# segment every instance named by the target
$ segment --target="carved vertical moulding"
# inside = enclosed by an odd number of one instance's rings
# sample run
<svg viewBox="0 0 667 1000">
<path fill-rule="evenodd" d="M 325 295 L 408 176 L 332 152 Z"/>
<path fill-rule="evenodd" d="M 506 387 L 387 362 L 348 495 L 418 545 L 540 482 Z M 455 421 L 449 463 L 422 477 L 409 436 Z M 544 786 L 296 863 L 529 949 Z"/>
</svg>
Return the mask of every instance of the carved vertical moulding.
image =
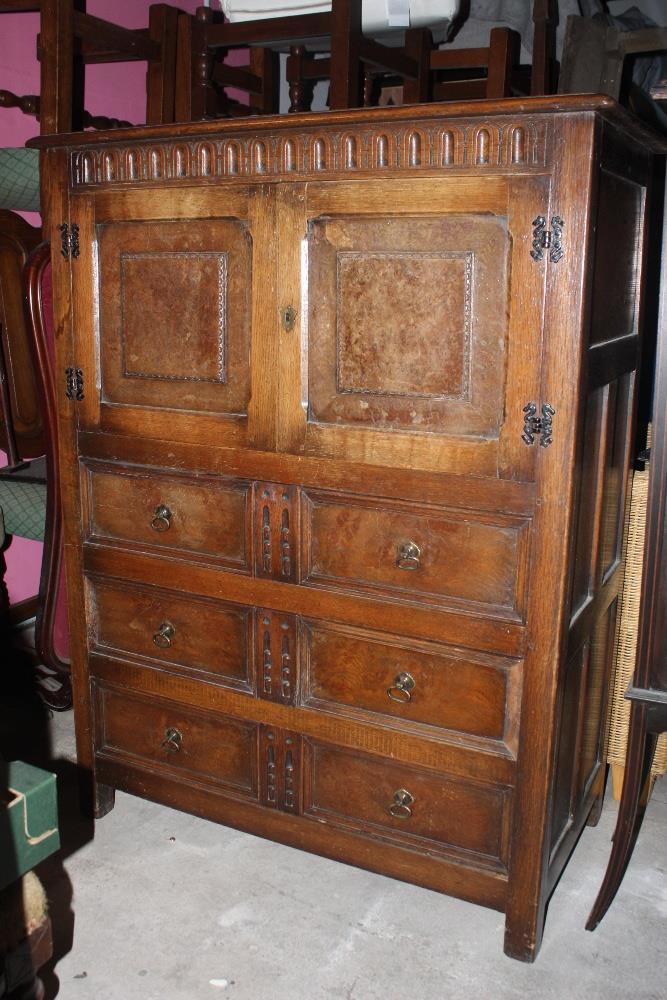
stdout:
<svg viewBox="0 0 667 1000">
<path fill-rule="evenodd" d="M 299 814 L 301 808 L 301 771 L 302 739 L 298 734 L 274 727 L 260 726 L 260 797 L 263 805 L 283 811 Z"/>
<path fill-rule="evenodd" d="M 296 624 L 294 616 L 258 608 L 256 614 L 256 631 L 257 692 L 259 697 L 285 704 L 294 704 L 297 679 L 296 654 Z"/>
<path fill-rule="evenodd" d="M 289 582 L 295 582 L 297 578 L 298 528 L 298 500 L 296 487 L 270 483 L 256 483 L 255 488 L 254 519 L 255 527 L 255 567 L 257 576 Z"/>
</svg>

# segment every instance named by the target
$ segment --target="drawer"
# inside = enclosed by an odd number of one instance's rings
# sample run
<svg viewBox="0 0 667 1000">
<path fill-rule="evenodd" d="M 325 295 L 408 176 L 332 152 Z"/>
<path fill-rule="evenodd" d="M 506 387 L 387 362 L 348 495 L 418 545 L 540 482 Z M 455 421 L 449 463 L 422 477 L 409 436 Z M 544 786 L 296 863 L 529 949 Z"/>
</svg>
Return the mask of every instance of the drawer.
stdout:
<svg viewBox="0 0 667 1000">
<path fill-rule="evenodd" d="M 248 483 L 211 477 L 191 478 L 154 470 L 129 471 L 108 467 L 91 466 L 87 468 L 84 485 L 87 498 L 87 535 L 94 540 L 116 540 L 132 543 L 141 547 L 198 556 L 234 569 L 250 572 L 251 491 Z"/>
<path fill-rule="evenodd" d="M 393 840 L 418 844 L 423 848 L 447 850 L 474 856 L 483 864 L 506 867 L 510 800 L 509 789 L 474 784 L 396 762 L 359 755 L 322 744 L 306 742 L 304 749 L 304 812 L 317 818 Z"/>
<path fill-rule="evenodd" d="M 497 515 L 476 515 L 435 507 L 422 507 L 400 503 L 379 503 L 369 498 L 338 498 L 311 492 L 304 499 L 304 537 L 303 582 L 350 587 L 384 593 L 389 596 L 411 600 L 424 597 L 432 603 L 465 604 L 477 609 L 497 609 L 515 619 L 523 617 L 527 553 L 528 522 L 522 518 Z"/>
<path fill-rule="evenodd" d="M 302 683 L 303 703 L 340 710 L 344 714 L 358 716 L 378 713 L 406 723 L 417 723 L 502 742 L 515 752 L 521 673 L 521 661 L 470 652 L 424 642 L 419 643 L 395 636 L 309 621 L 303 625 L 304 672 Z"/>
<path fill-rule="evenodd" d="M 255 725 L 220 716 L 212 717 L 177 704 L 98 686 L 96 690 L 96 754 L 167 770 L 192 779 L 219 784 L 257 798 L 257 729 Z"/>
<path fill-rule="evenodd" d="M 98 580 L 90 582 L 92 633 L 91 647 L 103 650 L 117 650 L 211 675 L 221 683 L 248 691 L 252 689 L 251 665 L 252 645 L 252 612 L 247 607 L 189 598 L 179 592 L 119 585 Z"/>
</svg>

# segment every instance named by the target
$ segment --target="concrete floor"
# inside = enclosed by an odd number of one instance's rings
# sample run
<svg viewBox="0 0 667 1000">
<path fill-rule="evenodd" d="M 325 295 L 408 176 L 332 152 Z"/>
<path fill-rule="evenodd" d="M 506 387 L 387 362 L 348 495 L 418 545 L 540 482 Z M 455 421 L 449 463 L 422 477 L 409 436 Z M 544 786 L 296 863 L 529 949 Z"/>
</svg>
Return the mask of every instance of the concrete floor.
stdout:
<svg viewBox="0 0 667 1000">
<path fill-rule="evenodd" d="M 597 828 L 586 830 L 551 901 L 542 951 L 532 967 L 503 956 L 503 917 L 499 913 L 272 843 L 120 793 L 114 810 L 94 826 L 77 818 L 74 783 L 72 713 L 57 714 L 48 722 L 47 739 L 59 780 L 65 844 L 61 855 L 44 863 L 38 871 L 49 895 L 56 934 L 56 956 L 46 978 L 48 1000 L 204 1000 L 218 996 L 238 1000 L 512 1000 L 530 995 L 545 1000 L 667 1000 L 667 778 L 657 782 L 631 865 L 615 903 L 595 933 L 585 932 L 584 924 L 607 862 L 617 806 L 609 799 Z"/>
</svg>

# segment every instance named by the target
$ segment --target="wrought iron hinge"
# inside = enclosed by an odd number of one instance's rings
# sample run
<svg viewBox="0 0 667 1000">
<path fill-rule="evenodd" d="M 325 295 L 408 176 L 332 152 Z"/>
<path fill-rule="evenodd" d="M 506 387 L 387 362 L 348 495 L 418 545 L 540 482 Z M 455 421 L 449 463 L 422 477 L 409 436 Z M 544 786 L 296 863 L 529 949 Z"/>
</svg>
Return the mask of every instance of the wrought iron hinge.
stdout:
<svg viewBox="0 0 667 1000">
<path fill-rule="evenodd" d="M 79 234 L 79 226 L 73 223 L 70 227 L 67 223 L 63 223 L 58 228 L 61 235 L 61 254 L 65 259 L 74 258 L 78 258 L 80 253 Z"/>
<path fill-rule="evenodd" d="M 523 406 L 524 422 L 522 438 L 526 445 L 533 445 L 536 436 L 540 436 L 540 446 L 547 448 L 552 442 L 552 421 L 556 411 L 548 402 L 541 405 L 541 416 L 537 417 L 537 406 L 533 401 Z"/>
<path fill-rule="evenodd" d="M 553 216 L 551 220 L 551 230 L 547 229 L 547 219 L 543 216 L 538 216 L 533 221 L 533 239 L 530 254 L 533 259 L 537 261 L 543 260 L 545 250 L 549 250 L 549 260 L 553 263 L 558 263 L 564 255 L 562 234 L 565 221 L 559 216 Z"/>
<path fill-rule="evenodd" d="M 84 400 L 84 381 L 82 368 L 67 367 L 65 370 L 66 378 L 66 397 L 71 400 L 80 401 Z"/>
</svg>

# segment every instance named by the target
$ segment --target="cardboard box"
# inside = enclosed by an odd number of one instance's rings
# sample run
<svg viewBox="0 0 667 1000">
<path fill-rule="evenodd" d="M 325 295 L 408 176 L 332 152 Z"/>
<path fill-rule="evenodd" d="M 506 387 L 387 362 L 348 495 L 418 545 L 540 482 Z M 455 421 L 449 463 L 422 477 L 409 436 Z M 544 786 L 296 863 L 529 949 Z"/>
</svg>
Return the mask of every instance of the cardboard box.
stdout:
<svg viewBox="0 0 667 1000">
<path fill-rule="evenodd" d="M 0 890 L 15 880 L 60 848 L 57 807 L 56 775 L 20 761 L 14 761 L 2 766 L 3 782 L 7 787 L 0 790 Z"/>
</svg>

